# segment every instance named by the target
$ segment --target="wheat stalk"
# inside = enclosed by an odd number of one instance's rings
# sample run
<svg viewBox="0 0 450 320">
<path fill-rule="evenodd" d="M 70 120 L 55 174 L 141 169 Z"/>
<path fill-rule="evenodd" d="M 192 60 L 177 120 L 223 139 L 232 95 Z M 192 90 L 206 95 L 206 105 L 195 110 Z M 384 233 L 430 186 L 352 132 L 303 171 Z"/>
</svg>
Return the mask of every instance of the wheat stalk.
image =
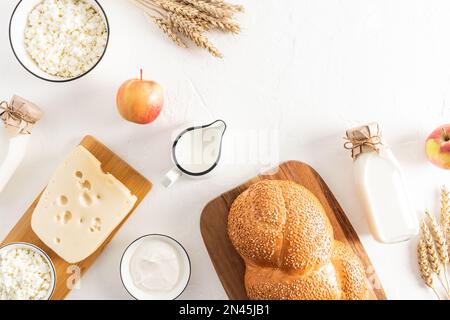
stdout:
<svg viewBox="0 0 450 320">
<path fill-rule="evenodd" d="M 219 58 L 223 58 L 223 55 L 217 49 L 208 39 L 208 38 L 198 32 L 194 32 L 190 33 L 189 38 L 195 42 L 197 46 L 201 47 L 205 49 L 215 57 Z"/>
<path fill-rule="evenodd" d="M 422 232 L 424 241 L 426 246 L 427 254 L 430 265 L 431 271 L 437 275 L 438 276 L 438 278 L 441 273 L 441 267 L 438 255 L 436 249 L 433 237 L 429 228 L 425 221 L 423 221 L 421 227 Z"/>
<path fill-rule="evenodd" d="M 177 14 L 171 14 L 169 13 L 168 15 L 172 21 L 177 21 L 177 20 L 182 23 L 186 23 L 197 26 L 199 31 L 200 32 L 204 32 L 210 30 L 210 24 L 203 20 L 193 18 L 185 16 L 175 15 Z"/>
<path fill-rule="evenodd" d="M 171 38 L 175 43 L 181 47 L 188 47 L 184 41 L 184 37 L 194 42 L 197 46 L 205 49 L 214 56 L 221 58 L 222 55 L 204 33 L 210 30 L 215 29 L 236 34 L 240 32 L 240 26 L 232 20 L 233 15 L 238 12 L 244 12 L 243 6 L 230 4 L 222 0 L 131 0 L 141 7 L 148 16 L 157 24 L 159 28 Z"/>
<path fill-rule="evenodd" d="M 447 236 L 450 230 L 450 206 L 449 193 L 445 187 L 444 185 L 441 190 L 441 201 L 440 218 L 440 222 L 444 232 L 446 236 Z"/>
<path fill-rule="evenodd" d="M 447 242 L 441 227 L 438 224 L 432 215 L 427 211 L 426 214 L 428 218 L 429 222 L 429 229 L 434 240 L 440 262 L 442 264 L 444 276 L 446 284 L 446 289 L 447 295 L 449 290 L 449 285 L 447 275 L 447 263 L 449 259 Z"/>
<path fill-rule="evenodd" d="M 205 1 L 214 5 L 219 8 L 220 8 L 235 12 L 241 12 L 241 13 L 245 11 L 244 7 L 241 5 L 236 5 L 227 3 L 222 0 L 205 0 Z"/>
<path fill-rule="evenodd" d="M 448 295 L 448 291 L 446 286 L 442 280 L 440 276 L 441 276 L 442 267 L 436 247 L 435 240 L 432 235 L 431 231 L 425 221 L 423 221 L 421 227 L 422 232 L 426 247 L 428 258 L 430 265 L 431 271 L 436 274 L 437 278 L 442 286 L 444 287 L 447 297 Z"/>
<path fill-rule="evenodd" d="M 442 230 L 441 226 L 439 226 L 434 217 L 427 211 L 426 214 L 428 218 L 429 222 L 429 229 L 431 232 L 432 237 L 434 238 L 439 258 L 442 264 L 445 265 L 447 264 L 449 258 L 448 253 L 448 248 L 447 244 L 446 239 Z"/>
<path fill-rule="evenodd" d="M 167 0 L 138 0 L 140 1 L 158 6 L 159 7 L 160 7 L 168 12 L 170 12 L 190 17 L 195 17 L 200 11 L 194 7 L 181 3 L 173 1 Z"/>
<path fill-rule="evenodd" d="M 448 276 L 448 270 L 447 265 L 450 261 L 449 256 L 449 246 L 447 241 L 448 229 L 450 221 L 450 200 L 449 193 L 444 186 L 441 191 L 439 222 L 427 209 L 425 213 L 426 217 L 421 221 L 421 238 L 418 245 L 418 259 L 421 276 L 428 287 L 432 288 L 438 298 L 441 298 L 435 289 L 434 284 L 434 278 L 434 273 L 445 290 L 446 297 L 450 298 L 450 286 Z M 445 280 L 445 285 L 441 277 L 442 273 Z"/>
<path fill-rule="evenodd" d="M 172 28 L 172 25 L 168 21 L 163 18 L 159 18 L 155 16 L 152 16 L 148 15 L 149 18 L 154 21 L 157 26 L 172 39 L 174 43 L 183 48 L 187 48 L 187 46 L 183 41 L 175 32 Z"/>
<path fill-rule="evenodd" d="M 441 272 L 441 268 L 439 258 L 436 249 L 433 237 L 429 228 L 425 221 L 423 221 L 421 227 L 422 232 L 424 241 L 425 241 L 427 251 L 428 259 L 430 263 L 431 270 L 437 275 L 439 276 Z"/>
<path fill-rule="evenodd" d="M 208 38 L 201 33 L 202 30 L 196 25 L 194 25 L 185 20 L 181 17 L 176 18 L 172 17 L 173 18 L 172 22 L 174 27 L 180 32 L 182 33 L 194 42 L 198 46 L 204 48 L 210 52 L 213 56 L 221 58 L 222 55 L 214 46 L 208 39 Z"/>
<path fill-rule="evenodd" d="M 199 12 L 198 17 L 200 19 L 206 22 L 212 26 L 225 32 L 230 32 L 236 34 L 240 33 L 241 30 L 239 25 L 238 24 L 233 22 L 226 19 L 220 19 L 213 17 L 210 16 L 202 12 Z"/>
<path fill-rule="evenodd" d="M 203 32 L 207 26 L 198 23 L 198 21 L 185 16 L 182 16 L 171 13 L 170 12 L 167 16 L 174 28 L 175 28 L 180 32 L 184 33 L 185 34 L 184 30 L 188 30 L 198 32 Z"/>
<path fill-rule="evenodd" d="M 175 14 L 169 14 L 169 19 L 174 28 L 189 38 L 198 46 L 207 49 L 213 56 L 218 57 L 222 57 L 222 55 L 214 46 L 208 39 L 207 37 L 202 34 L 203 29 L 198 25 L 194 23 L 189 19 L 183 16 L 173 15 Z"/>
<path fill-rule="evenodd" d="M 433 279 L 433 275 L 431 269 L 430 263 L 428 257 L 428 253 L 426 244 L 424 239 L 422 238 L 419 242 L 417 250 L 418 256 L 418 261 L 420 273 L 422 278 L 427 286 L 432 289 L 435 294 L 440 301 L 440 297 L 439 295 L 434 287 Z"/>
<path fill-rule="evenodd" d="M 445 186 L 444 185 L 441 189 L 441 197 L 440 216 L 439 221 L 443 231 L 445 239 L 450 241 L 450 204 L 449 193 Z M 448 255 L 449 253 L 450 248 L 449 246 Z M 450 259 L 448 259 L 449 264 L 450 263 Z"/>
<path fill-rule="evenodd" d="M 230 18 L 233 14 L 234 12 L 216 5 L 216 3 L 202 0 L 182 0 L 183 3 L 192 5 L 194 7 L 200 11 L 201 11 L 213 17 L 218 18 Z"/>
</svg>

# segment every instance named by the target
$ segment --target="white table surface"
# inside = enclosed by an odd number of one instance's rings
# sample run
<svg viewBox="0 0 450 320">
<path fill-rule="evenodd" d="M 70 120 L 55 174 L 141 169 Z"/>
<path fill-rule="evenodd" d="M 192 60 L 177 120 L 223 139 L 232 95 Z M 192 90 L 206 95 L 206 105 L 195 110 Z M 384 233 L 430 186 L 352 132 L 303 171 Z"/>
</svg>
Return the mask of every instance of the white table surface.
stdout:
<svg viewBox="0 0 450 320">
<path fill-rule="evenodd" d="M 0 1 L 0 99 L 8 99 L 16 93 L 35 102 L 45 110 L 46 115 L 33 134 L 33 140 L 25 160 L 5 191 L 0 196 L 0 238 L 4 237 L 43 188 L 55 168 L 67 153 L 88 133 L 96 136 L 155 183 L 154 189 L 83 278 L 81 288 L 71 293 L 68 299 L 130 299 L 119 278 L 119 260 L 126 246 L 141 235 L 152 233 L 168 234 L 182 242 L 191 256 L 193 269 L 191 282 L 181 299 L 222 299 L 226 297 L 203 244 L 199 229 L 199 216 L 205 204 L 220 194 L 250 178 L 272 163 L 292 159 L 302 160 L 316 168 L 329 185 L 359 234 L 390 299 L 429 299 L 434 296 L 421 283 L 417 275 L 415 248 L 418 240 L 396 245 L 382 245 L 371 239 L 352 179 L 352 163 L 349 153 L 342 148 L 345 129 L 364 122 L 379 121 L 385 137 L 404 168 L 414 207 L 419 214 L 426 208 L 437 209 L 439 186 L 449 182 L 450 174 L 427 163 L 423 148 L 426 136 L 435 127 L 448 121 L 450 111 L 450 2 L 445 0 L 252 0 L 244 1 L 248 12 L 238 17 L 243 29 L 241 36 L 211 35 L 226 57 L 220 61 L 197 49 L 183 50 L 176 47 L 127 0 L 101 0 L 111 22 L 111 41 L 105 58 L 94 71 L 82 79 L 66 84 L 47 83 L 28 74 L 15 59 L 9 47 L 8 20 L 17 1 Z M 167 191 L 160 184 L 163 175 L 170 167 L 171 138 L 188 123 L 202 124 L 218 118 L 226 120 L 229 126 L 223 167 L 209 180 L 197 181 L 184 179 Z M 119 117 L 115 107 L 115 92 L 123 81 L 138 75 L 140 68 L 144 68 L 146 78 L 157 80 L 164 88 L 167 100 L 164 112 L 154 125 L 140 127 L 126 122 Z"/>
</svg>

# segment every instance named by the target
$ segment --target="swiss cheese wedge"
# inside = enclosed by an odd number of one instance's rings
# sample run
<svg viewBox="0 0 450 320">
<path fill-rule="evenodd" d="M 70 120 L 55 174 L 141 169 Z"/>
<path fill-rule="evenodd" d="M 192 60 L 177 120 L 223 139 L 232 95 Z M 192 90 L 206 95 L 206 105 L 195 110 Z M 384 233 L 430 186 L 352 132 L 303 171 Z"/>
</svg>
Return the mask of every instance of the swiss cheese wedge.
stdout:
<svg viewBox="0 0 450 320">
<path fill-rule="evenodd" d="M 76 263 L 85 259 L 95 252 L 133 208 L 137 200 L 123 184 L 111 174 L 103 172 L 100 161 L 83 146 L 78 146 L 56 170 L 42 196 L 32 216 L 32 229 L 42 241 L 68 263 Z"/>
</svg>

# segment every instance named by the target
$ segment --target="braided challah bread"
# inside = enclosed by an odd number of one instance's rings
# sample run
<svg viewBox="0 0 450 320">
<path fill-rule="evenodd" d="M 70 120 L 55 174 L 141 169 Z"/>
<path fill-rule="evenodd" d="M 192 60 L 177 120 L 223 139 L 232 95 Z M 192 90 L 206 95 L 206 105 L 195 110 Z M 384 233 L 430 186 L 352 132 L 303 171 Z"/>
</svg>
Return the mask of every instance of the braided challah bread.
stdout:
<svg viewBox="0 0 450 320">
<path fill-rule="evenodd" d="M 346 300 L 355 299 L 367 299 L 368 287 L 363 267 L 358 258 L 346 245 L 334 239 L 332 227 L 319 200 L 307 189 L 293 182 L 264 180 L 253 185 L 236 199 L 231 208 L 228 220 L 228 234 L 234 246 L 245 262 L 246 266 L 245 284 L 249 298 L 257 300 L 293 299 L 312 300 L 319 299 L 323 300 L 340 299 Z"/>
</svg>

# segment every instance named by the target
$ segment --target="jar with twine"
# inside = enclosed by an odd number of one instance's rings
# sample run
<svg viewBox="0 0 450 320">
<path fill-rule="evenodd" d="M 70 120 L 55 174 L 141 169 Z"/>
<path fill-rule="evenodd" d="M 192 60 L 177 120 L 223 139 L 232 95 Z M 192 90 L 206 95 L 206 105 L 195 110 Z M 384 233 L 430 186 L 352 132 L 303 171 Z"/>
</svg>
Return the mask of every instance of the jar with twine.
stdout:
<svg viewBox="0 0 450 320">
<path fill-rule="evenodd" d="M 371 123 L 347 131 L 346 136 L 345 149 L 350 150 L 354 163 L 353 170 L 357 193 L 358 193 L 368 220 L 371 232 L 375 239 L 382 243 L 390 244 L 409 240 L 419 233 L 419 225 L 415 210 L 412 205 L 406 181 L 403 176 L 402 169 L 394 154 L 384 143 L 379 125 L 375 123 Z"/>
<path fill-rule="evenodd" d="M 14 96 L 9 103 L 5 101 L 0 102 L 0 192 L 4 189 L 16 170 L 17 170 L 25 155 L 27 146 L 30 140 L 32 131 L 35 125 L 43 116 L 41 109 L 34 104 L 18 96 Z M 3 129 L 1 126 L 1 122 L 3 122 Z"/>
<path fill-rule="evenodd" d="M 5 127 L 9 132 L 19 134 L 31 134 L 32 130 L 35 125 L 42 117 L 43 113 L 39 107 L 33 103 L 25 99 L 18 96 L 14 95 L 9 103 L 5 101 L 0 102 L 0 119 L 2 120 Z"/>
<path fill-rule="evenodd" d="M 354 128 L 347 131 L 346 136 L 346 141 L 344 145 L 345 149 L 350 150 L 353 159 L 355 160 L 362 154 L 368 152 L 377 152 L 378 154 L 383 146 L 383 141 L 382 137 L 378 123 L 371 123 L 366 125 Z"/>
</svg>

